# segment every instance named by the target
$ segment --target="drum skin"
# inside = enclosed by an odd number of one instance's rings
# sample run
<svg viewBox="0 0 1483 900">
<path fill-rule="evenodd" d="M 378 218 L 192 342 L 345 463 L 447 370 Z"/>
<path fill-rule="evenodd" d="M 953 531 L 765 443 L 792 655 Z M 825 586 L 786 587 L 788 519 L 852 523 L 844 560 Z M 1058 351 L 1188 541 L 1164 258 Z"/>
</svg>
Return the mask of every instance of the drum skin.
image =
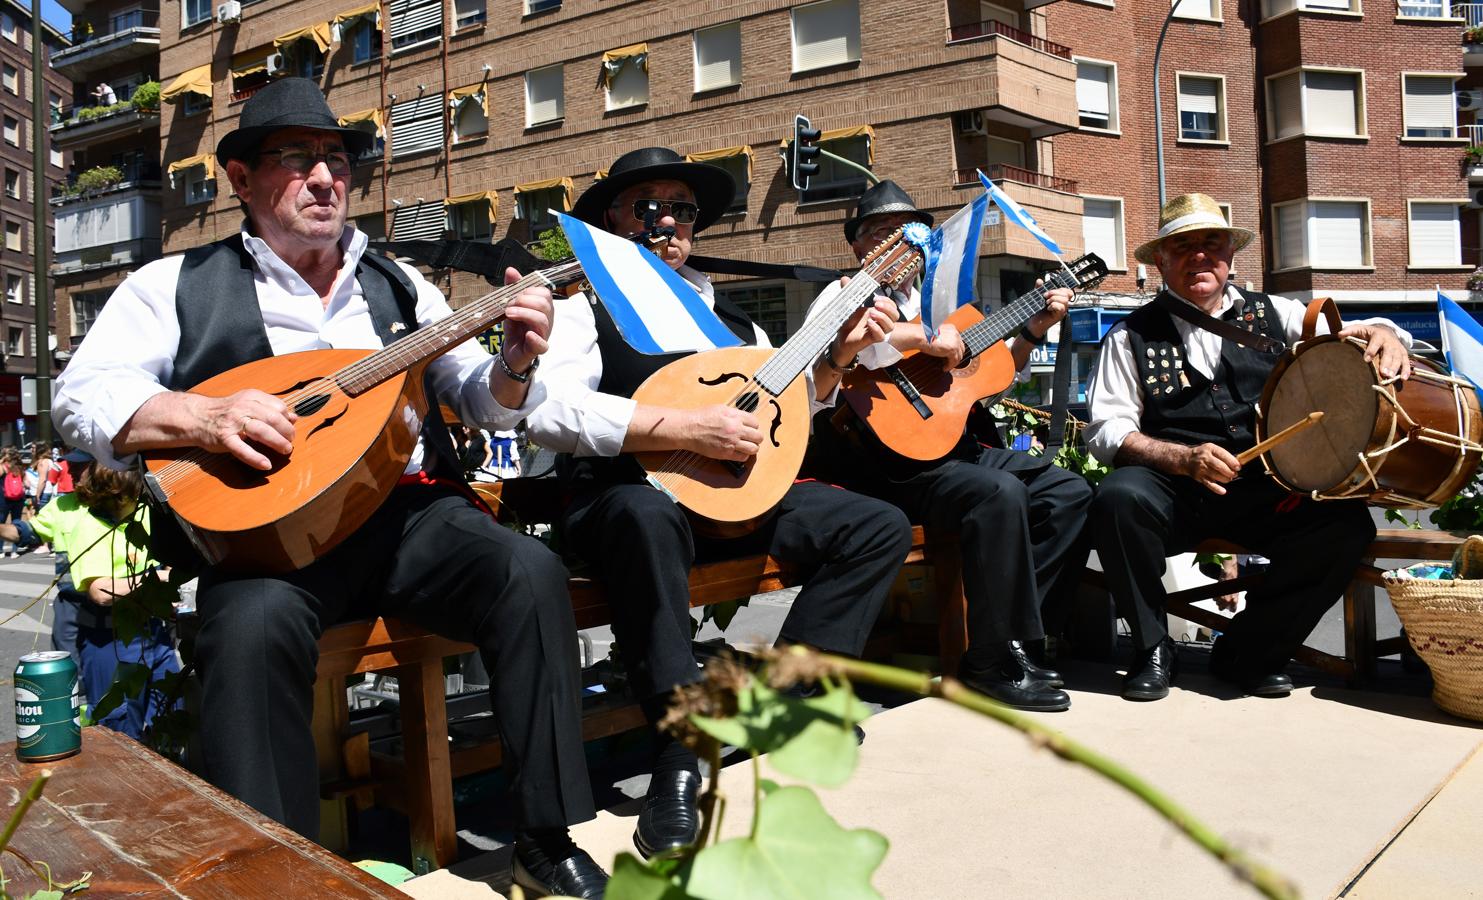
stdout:
<svg viewBox="0 0 1483 900">
<path fill-rule="evenodd" d="M 1383 387 L 1375 364 L 1364 359 L 1365 342 L 1331 335 L 1300 342 L 1279 360 L 1264 388 L 1257 424 L 1258 442 L 1316 411 L 1324 412 L 1324 419 L 1261 455 L 1268 470 L 1282 486 L 1323 499 L 1361 498 L 1382 506 L 1412 507 L 1437 505 L 1456 495 L 1469 482 L 1479 463 L 1478 443 L 1483 439 L 1483 417 L 1476 392 L 1448 381 L 1445 369 L 1427 360 L 1411 356 L 1412 377 Z M 1362 463 L 1361 453 L 1374 453 L 1409 436 L 1405 442 Z M 1417 439 L 1427 428 L 1441 444 Z"/>
</svg>

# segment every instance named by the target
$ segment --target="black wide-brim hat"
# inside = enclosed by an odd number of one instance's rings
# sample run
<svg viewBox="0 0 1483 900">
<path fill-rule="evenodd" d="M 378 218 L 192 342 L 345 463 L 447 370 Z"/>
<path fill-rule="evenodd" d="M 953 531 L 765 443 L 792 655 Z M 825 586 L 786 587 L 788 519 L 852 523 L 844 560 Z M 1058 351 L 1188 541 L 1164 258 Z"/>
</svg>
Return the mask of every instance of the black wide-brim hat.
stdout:
<svg viewBox="0 0 1483 900">
<path fill-rule="evenodd" d="M 848 242 L 853 243 L 860 224 L 867 218 L 874 215 L 897 213 L 914 213 L 917 220 L 930 227 L 934 222 L 933 216 L 918 209 L 909 194 L 892 180 L 883 180 L 870 188 L 861 195 L 854 217 L 844 222 L 844 232 Z"/>
<path fill-rule="evenodd" d="M 238 127 L 221 138 L 216 147 L 216 159 L 222 163 L 234 159 L 248 162 L 255 156 L 263 139 L 272 132 L 289 127 L 303 127 L 332 132 L 340 135 L 349 153 L 358 154 L 371 148 L 374 138 L 370 133 L 341 125 L 332 113 L 322 92 L 314 81 L 300 77 L 287 77 L 272 82 L 250 97 L 243 106 Z"/>
<path fill-rule="evenodd" d="M 684 183 L 694 192 L 699 211 L 691 233 L 699 233 L 719 219 L 731 205 L 736 191 L 735 182 L 729 173 L 719 167 L 703 163 L 687 162 L 676 152 L 667 148 L 642 148 L 622 155 L 613 163 L 606 178 L 594 183 L 578 198 L 572 212 L 575 217 L 594 226 L 605 228 L 604 213 L 620 193 L 631 186 L 649 181 L 672 180 Z"/>
</svg>

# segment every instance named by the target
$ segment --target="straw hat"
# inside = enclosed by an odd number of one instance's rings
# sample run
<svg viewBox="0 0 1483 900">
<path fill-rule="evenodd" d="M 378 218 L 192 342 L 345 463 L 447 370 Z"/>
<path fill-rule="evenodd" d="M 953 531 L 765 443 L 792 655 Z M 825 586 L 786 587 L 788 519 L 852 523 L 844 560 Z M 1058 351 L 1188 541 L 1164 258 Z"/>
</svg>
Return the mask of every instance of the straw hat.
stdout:
<svg viewBox="0 0 1483 900">
<path fill-rule="evenodd" d="M 1159 230 L 1155 238 L 1137 248 L 1134 255 L 1137 260 L 1146 264 L 1155 264 L 1154 253 L 1161 242 L 1172 235 L 1192 231 L 1213 229 L 1227 232 L 1231 235 L 1233 252 L 1242 250 L 1255 235 L 1251 231 L 1230 226 L 1216 201 L 1207 195 L 1200 193 L 1191 193 L 1178 196 L 1168 201 L 1161 210 Z"/>
</svg>

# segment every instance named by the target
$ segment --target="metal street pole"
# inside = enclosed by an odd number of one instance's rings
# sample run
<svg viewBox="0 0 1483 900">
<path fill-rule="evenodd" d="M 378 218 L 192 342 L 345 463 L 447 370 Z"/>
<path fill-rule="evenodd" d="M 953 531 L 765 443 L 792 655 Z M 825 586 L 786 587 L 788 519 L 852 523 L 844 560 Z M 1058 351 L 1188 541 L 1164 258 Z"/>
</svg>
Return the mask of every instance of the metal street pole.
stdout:
<svg viewBox="0 0 1483 900">
<path fill-rule="evenodd" d="M 1153 94 L 1155 109 L 1156 139 L 1156 163 L 1158 182 L 1158 196 L 1161 211 L 1166 201 L 1164 154 L 1164 137 L 1163 133 L 1160 76 L 1160 55 L 1167 31 L 1180 0 L 1171 0 L 1169 11 L 1164 20 L 1156 44 L 1153 67 Z"/>
<path fill-rule="evenodd" d="M 49 276 L 50 240 L 47 225 L 47 177 L 49 124 L 45 79 L 48 68 L 44 63 L 43 20 L 40 0 L 32 0 L 31 15 L 32 57 L 33 209 L 34 223 L 33 252 L 35 328 L 36 393 L 37 441 L 45 445 L 51 444 L 51 354 L 48 341 L 51 297 Z"/>
</svg>

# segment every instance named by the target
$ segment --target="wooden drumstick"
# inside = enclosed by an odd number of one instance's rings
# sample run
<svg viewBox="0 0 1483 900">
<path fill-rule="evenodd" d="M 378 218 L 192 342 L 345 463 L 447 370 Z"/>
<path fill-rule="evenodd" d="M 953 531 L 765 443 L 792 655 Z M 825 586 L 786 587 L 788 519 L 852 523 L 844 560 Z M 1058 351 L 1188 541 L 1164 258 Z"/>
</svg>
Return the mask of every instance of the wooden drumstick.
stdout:
<svg viewBox="0 0 1483 900">
<path fill-rule="evenodd" d="M 1315 424 L 1323 418 L 1324 412 L 1316 411 L 1279 432 L 1235 456 L 1242 467 L 1264 452 L 1294 436 L 1303 430 Z"/>
</svg>

